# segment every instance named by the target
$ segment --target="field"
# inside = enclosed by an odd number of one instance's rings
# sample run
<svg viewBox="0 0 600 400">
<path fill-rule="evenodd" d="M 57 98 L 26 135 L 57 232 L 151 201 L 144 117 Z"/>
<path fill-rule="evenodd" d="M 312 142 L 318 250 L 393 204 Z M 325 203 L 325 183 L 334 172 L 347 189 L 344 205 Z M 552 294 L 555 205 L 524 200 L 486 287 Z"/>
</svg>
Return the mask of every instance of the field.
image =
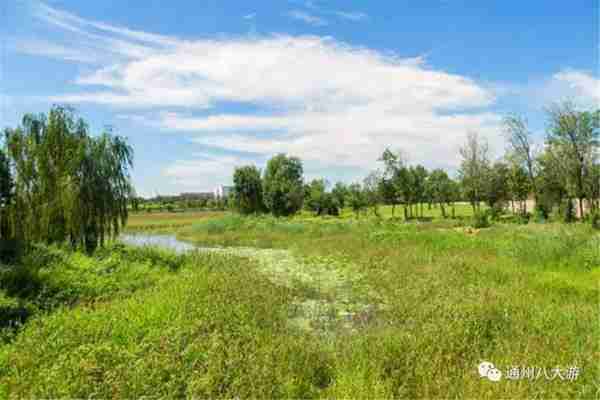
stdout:
<svg viewBox="0 0 600 400">
<path fill-rule="evenodd" d="M 0 307 L 9 315 L 22 315 L 22 327 L 5 326 L 0 349 L 0 397 L 27 398 L 78 397 L 121 398 L 155 397 L 240 398 L 600 398 L 600 325 L 598 321 L 600 269 L 600 236 L 587 225 L 554 223 L 534 224 L 496 223 L 486 229 L 470 229 L 470 207 L 457 205 L 457 219 L 441 219 L 438 209 L 424 206 L 425 219 L 408 223 L 392 218 L 390 207 L 381 208 L 382 220 L 345 211 L 341 218 L 317 218 L 304 213 L 293 218 L 243 217 L 227 213 L 138 214 L 130 218 L 129 232 L 168 234 L 201 247 L 199 251 L 183 254 L 156 248 L 139 248 L 115 244 L 91 257 L 58 248 L 40 247 L 16 268 L 6 267 L 1 273 Z M 476 368 L 482 360 L 491 362 L 504 374 L 498 383 L 480 377 Z M 533 378 L 507 379 L 510 368 L 536 368 Z M 35 282 L 25 290 L 13 290 L 23 278 Z"/>
</svg>

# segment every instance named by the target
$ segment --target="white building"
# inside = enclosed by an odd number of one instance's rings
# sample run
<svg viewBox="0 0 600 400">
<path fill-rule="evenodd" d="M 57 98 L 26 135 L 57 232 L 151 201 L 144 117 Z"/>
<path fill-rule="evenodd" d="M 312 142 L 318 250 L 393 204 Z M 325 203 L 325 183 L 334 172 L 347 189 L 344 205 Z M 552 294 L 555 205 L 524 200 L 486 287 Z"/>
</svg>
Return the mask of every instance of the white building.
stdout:
<svg viewBox="0 0 600 400">
<path fill-rule="evenodd" d="M 231 193 L 234 187 L 230 186 L 218 185 L 214 190 L 214 197 L 217 199 L 227 198 Z"/>
</svg>

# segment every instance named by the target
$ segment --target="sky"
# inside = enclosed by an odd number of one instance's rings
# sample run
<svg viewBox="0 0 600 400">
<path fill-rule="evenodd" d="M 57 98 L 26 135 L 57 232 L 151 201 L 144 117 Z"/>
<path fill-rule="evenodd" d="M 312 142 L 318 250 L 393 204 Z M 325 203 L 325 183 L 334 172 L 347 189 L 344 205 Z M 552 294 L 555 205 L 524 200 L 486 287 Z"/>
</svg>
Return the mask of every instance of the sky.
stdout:
<svg viewBox="0 0 600 400">
<path fill-rule="evenodd" d="M 546 125 L 545 109 L 554 102 L 570 100 L 585 108 L 597 107 L 600 100 L 600 81 L 598 77 L 598 1 L 477 1 L 473 0 L 321 1 L 285 0 L 274 1 L 120 0 L 87 1 L 73 0 L 4 0 L 0 6 L 0 127 L 16 127 L 25 113 L 46 113 L 53 104 L 71 104 L 97 135 L 110 125 L 115 133 L 127 137 L 136 154 L 132 178 L 140 196 L 211 190 L 218 184 L 230 184 L 234 167 L 253 164 L 263 169 L 269 157 L 280 152 L 303 159 L 306 180 L 323 176 L 329 181 L 355 182 L 382 164 L 376 160 L 386 147 L 402 151 L 411 163 L 455 171 L 460 162 L 458 151 L 468 132 L 475 131 L 489 142 L 494 158 L 504 153 L 502 118 L 513 112 L 526 117 L 537 141 L 542 144 Z"/>
</svg>

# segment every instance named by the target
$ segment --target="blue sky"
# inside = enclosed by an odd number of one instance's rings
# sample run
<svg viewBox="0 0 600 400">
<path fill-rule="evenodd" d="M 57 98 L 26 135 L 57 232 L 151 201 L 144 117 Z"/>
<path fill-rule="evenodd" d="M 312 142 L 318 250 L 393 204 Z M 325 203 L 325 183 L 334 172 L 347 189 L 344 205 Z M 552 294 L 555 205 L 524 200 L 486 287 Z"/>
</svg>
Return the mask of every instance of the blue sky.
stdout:
<svg viewBox="0 0 600 400">
<path fill-rule="evenodd" d="M 525 115 L 541 143 L 545 124 L 543 108 L 556 100 L 571 99 L 585 107 L 597 106 L 600 96 L 598 76 L 598 2 L 589 0 L 559 1 L 461 1 L 447 0 L 382 2 L 354 1 L 261 1 L 245 2 L 173 0 L 116 1 L 49 1 L 9 0 L 3 3 L 0 27 L 3 49 L 0 74 L 0 126 L 16 126 L 25 112 L 45 112 L 54 102 L 74 105 L 96 133 L 111 124 L 116 132 L 128 137 L 136 152 L 134 182 L 141 195 L 210 190 L 219 183 L 229 183 L 234 166 L 256 163 L 260 168 L 273 153 L 283 152 L 303 158 L 307 178 L 323 176 L 332 181 L 361 179 L 368 171 L 378 167 L 377 157 L 386 146 L 402 150 L 412 162 L 454 170 L 458 163 L 458 148 L 469 131 L 476 131 L 486 138 L 497 156 L 504 150 L 500 120 L 508 111 Z"/>
</svg>

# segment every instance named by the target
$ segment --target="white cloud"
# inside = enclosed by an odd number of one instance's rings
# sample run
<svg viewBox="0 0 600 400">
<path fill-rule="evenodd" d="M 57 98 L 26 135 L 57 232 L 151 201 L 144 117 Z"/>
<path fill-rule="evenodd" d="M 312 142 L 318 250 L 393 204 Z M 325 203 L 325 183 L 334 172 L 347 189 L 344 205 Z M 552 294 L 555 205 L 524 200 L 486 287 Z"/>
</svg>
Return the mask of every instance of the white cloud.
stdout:
<svg viewBox="0 0 600 400">
<path fill-rule="evenodd" d="M 248 162 L 238 157 L 226 156 L 214 156 L 203 153 L 198 153 L 195 160 L 180 160 L 176 161 L 170 166 L 163 170 L 163 175 L 172 181 L 170 183 L 186 188 L 187 190 L 202 191 L 210 190 L 220 184 L 229 184 L 232 179 L 232 173 L 235 167 L 246 164 Z"/>
<path fill-rule="evenodd" d="M 311 165 L 348 168 L 354 170 L 372 168 L 384 147 L 402 148 L 410 154 L 415 162 L 429 162 L 439 166 L 457 165 L 457 148 L 468 131 L 476 130 L 497 144 L 499 116 L 483 110 L 495 102 L 494 93 L 484 86 L 464 76 L 433 69 L 421 57 L 407 58 L 340 42 L 328 37 L 275 35 L 264 37 L 239 37 L 216 39 L 183 40 L 85 20 L 73 15 L 46 7 L 40 17 L 54 26 L 75 34 L 69 40 L 73 52 L 85 51 L 93 43 L 95 53 L 115 53 L 118 57 L 99 58 L 106 61 L 94 71 L 74 80 L 83 88 L 80 92 L 54 96 L 51 100 L 57 102 L 104 104 L 120 109 L 135 109 L 148 117 L 143 119 L 134 113 L 129 118 L 193 136 L 195 143 L 236 151 L 260 153 L 265 156 L 278 152 L 287 152 L 301 157 Z M 201 160 L 180 160 L 165 171 L 166 175 L 188 185 L 201 174 L 229 176 L 238 159 L 224 157 Z M 221 105 L 228 103 L 247 105 L 257 112 L 233 113 Z M 95 90 L 89 86 L 103 86 Z"/>
<path fill-rule="evenodd" d="M 249 13 L 251 14 L 247 14 L 243 16 L 243 19 L 254 19 L 256 17 L 256 13 Z"/>
<path fill-rule="evenodd" d="M 572 69 L 568 69 L 558 73 L 553 76 L 553 80 L 558 83 L 565 85 L 563 89 L 564 93 L 564 96 L 574 97 L 585 103 L 598 107 L 600 100 L 600 79 L 587 72 Z"/>
<path fill-rule="evenodd" d="M 298 20 L 317 27 L 324 26 L 328 25 L 328 22 L 324 19 L 320 17 L 316 16 L 300 10 L 290 10 L 286 15 L 291 18 Z"/>
<path fill-rule="evenodd" d="M 77 49 L 43 40 L 31 39 L 18 39 L 13 41 L 13 50 L 26 54 L 35 55 L 41 55 L 53 58 L 84 63 L 98 64 L 100 61 L 94 54 L 94 53 L 81 48 Z"/>
</svg>

